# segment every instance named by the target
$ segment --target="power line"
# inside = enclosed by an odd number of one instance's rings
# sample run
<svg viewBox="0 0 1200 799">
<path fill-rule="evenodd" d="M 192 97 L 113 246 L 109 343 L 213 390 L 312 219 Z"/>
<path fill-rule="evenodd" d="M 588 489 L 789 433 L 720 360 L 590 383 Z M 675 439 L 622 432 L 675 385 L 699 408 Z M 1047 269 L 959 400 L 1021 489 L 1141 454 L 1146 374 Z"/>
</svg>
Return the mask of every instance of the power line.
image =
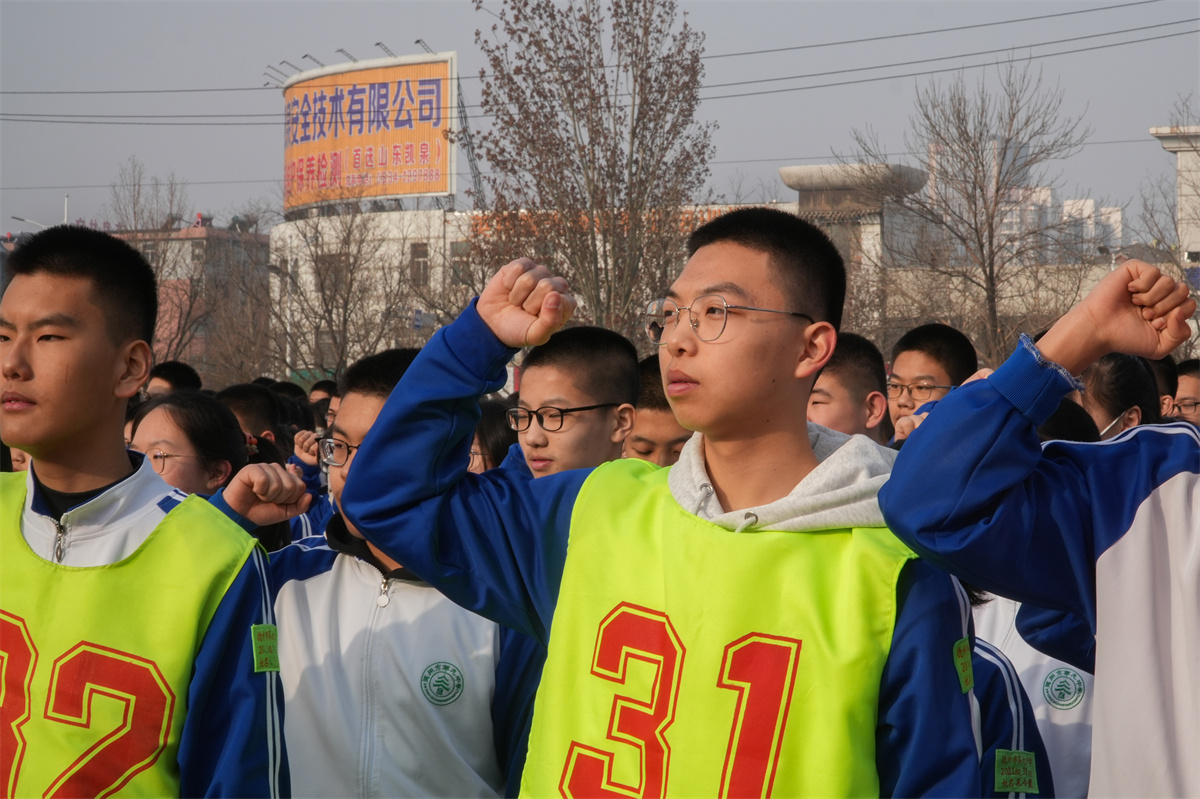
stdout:
<svg viewBox="0 0 1200 799">
<path fill-rule="evenodd" d="M 872 37 L 754 50 L 750 50 L 700 56 L 702 60 L 711 60 L 867 43 L 984 28 L 1134 7 L 1162 2 L 1164 0 L 1138 0 L 1140 1 L 1086 9 L 989 22 Z M 210 88 L 61 90 L 0 90 L 0 95 L 104 95 L 147 94 L 172 94 L 279 91 L 281 87 L 222 87 Z M 491 76 L 485 75 L 466 75 L 466 79 L 482 79 Z"/>
<path fill-rule="evenodd" d="M 1020 18 L 921 31 L 828 42 L 709 55 L 704 59 L 718 59 L 751 55 L 770 54 L 853 44 L 867 43 L 983 28 L 1083 14 L 1144 5 L 1160 2 L 1163 0 L 1141 0 L 1141 2 L 1133 2 L 1094 8 Z"/>
<path fill-rule="evenodd" d="M 748 97 L 854 85 L 913 77 L 917 77 L 991 67 L 995 63 L 985 63 L 949 67 L 940 69 L 897 74 L 797 87 L 764 90 L 734 94 L 717 95 L 701 98 L 702 101 L 710 100 Z M 1145 38 L 1037 55 L 1031 55 L 1024 60 L 1032 61 L 1041 59 L 1106 49 L 1200 33 L 1200 29 L 1185 31 Z"/>
<path fill-rule="evenodd" d="M 707 163 L 717 165 L 725 165 L 747 163 L 762 163 L 771 162 L 783 165 L 800 161 L 836 161 L 835 156 L 829 155 L 819 156 L 790 156 L 778 158 L 756 158 L 715 160 Z M 3 187 L 3 191 L 79 190 L 96 189 L 111 189 L 114 183 L 96 184 Z M 282 178 L 264 179 L 220 180 L 204 181 L 181 181 L 188 186 L 259 184 L 277 184 L 283 182 Z M 1159 144 L 1155 139 L 1148 138 L 1111 140 L 1087 142 L 1082 147 L 1130 144 Z M 890 157 L 919 155 L 912 152 L 897 152 L 886 154 Z M 135 184 L 114 184 L 121 189 Z M 490 175 L 495 173 L 485 171 L 484 175 Z M 459 172 L 460 177 L 465 173 Z"/>
<path fill-rule="evenodd" d="M 705 85 L 701 89 L 711 89 L 735 86 L 803 79 L 913 65 L 962 58 L 974 57 L 1067 43 L 1172 26 L 1200 22 L 1200 17 L 1138 27 L 1027 44 L 945 56 L 940 56 L 894 63 L 878 66 L 859 67 L 790 76 L 757 79 Z M 1154 3 L 1159 0 L 1146 0 Z"/>
<path fill-rule="evenodd" d="M 1015 46 L 885 64 L 786 76 L 754 79 L 705 85 L 700 89 L 711 89 L 794 80 L 817 78 L 843 74 L 893 68 L 962 58 L 966 58 L 1067 43 L 1191 23 L 1200 22 L 1200 17 L 1131 28 L 1032 43 Z M 0 117 L 17 121 L 21 118 L 55 119 L 253 119 L 287 117 L 286 112 L 223 114 L 64 114 L 33 112 L 4 112 Z M 1143 0 L 1147 2 L 1158 2 L 1161 0 Z"/>
<path fill-rule="evenodd" d="M 288 113 L 227 114 L 199 115 L 195 114 L 165 115 L 139 114 L 123 115 L 24 113 L 2 112 L 0 121 L 57 124 L 194 127 L 279 126 Z M 965 58 L 1113 35 L 1119 32 L 1080 36 L 1051 42 L 919 60 L 777 78 L 756 79 L 720 84 L 702 88 L 723 88 L 786 80 L 823 77 L 854 72 L 886 69 L 953 58 Z M 729 99 L 853 85 L 990 67 L 993 63 L 952 66 L 940 69 L 886 75 L 814 85 L 709 96 L 700 100 Z M 1161 35 L 1029 56 L 1028 61 L 1149 42 L 1199 33 L 1199 29 Z M 198 121 L 184 122 L 128 121 L 154 119 L 259 119 L 264 117 L 275 118 L 271 121 L 247 122 Z M 1133 29 L 1141 30 L 1200 21 L 1196 18 Z"/>
</svg>

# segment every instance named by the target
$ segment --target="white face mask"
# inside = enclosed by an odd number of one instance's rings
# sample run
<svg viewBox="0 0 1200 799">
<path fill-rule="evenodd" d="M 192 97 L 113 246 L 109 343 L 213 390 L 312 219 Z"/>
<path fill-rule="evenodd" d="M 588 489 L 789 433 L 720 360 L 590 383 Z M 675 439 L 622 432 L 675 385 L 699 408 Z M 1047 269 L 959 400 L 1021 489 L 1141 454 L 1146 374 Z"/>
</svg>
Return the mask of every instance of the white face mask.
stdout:
<svg viewBox="0 0 1200 799">
<path fill-rule="evenodd" d="M 1121 421 L 1129 409 L 1127 409 L 1116 416 L 1099 434 L 1100 440 L 1105 440 L 1106 433 L 1114 427 L 1117 423 Z"/>
</svg>

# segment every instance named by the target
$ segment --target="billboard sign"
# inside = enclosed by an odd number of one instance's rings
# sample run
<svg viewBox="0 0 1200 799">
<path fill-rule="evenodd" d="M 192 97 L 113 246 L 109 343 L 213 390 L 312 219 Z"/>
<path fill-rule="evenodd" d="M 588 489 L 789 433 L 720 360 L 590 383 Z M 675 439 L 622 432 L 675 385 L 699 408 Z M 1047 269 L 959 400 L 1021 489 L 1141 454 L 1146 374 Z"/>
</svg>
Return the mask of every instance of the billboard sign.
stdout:
<svg viewBox="0 0 1200 799">
<path fill-rule="evenodd" d="M 355 62 L 298 73 L 285 84 L 284 200 L 285 211 L 326 202 L 453 194 L 455 189 L 455 152 L 444 132 L 455 129 L 457 105 L 456 56 L 453 52 Z"/>
</svg>

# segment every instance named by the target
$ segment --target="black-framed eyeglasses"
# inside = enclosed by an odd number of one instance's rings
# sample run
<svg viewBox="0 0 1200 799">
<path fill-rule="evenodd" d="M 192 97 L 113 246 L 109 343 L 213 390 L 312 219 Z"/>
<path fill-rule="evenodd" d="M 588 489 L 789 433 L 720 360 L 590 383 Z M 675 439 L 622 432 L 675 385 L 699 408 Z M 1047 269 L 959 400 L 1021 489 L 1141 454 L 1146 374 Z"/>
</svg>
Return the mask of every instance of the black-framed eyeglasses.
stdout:
<svg viewBox="0 0 1200 799">
<path fill-rule="evenodd" d="M 677 326 L 682 311 L 687 311 L 690 327 L 701 342 L 712 342 L 719 338 L 725 330 L 729 310 L 756 311 L 805 318 L 811 323 L 815 319 L 804 313 L 728 304 L 722 295 L 710 294 L 698 297 L 687 307 L 681 307 L 674 300 L 667 298 L 652 301 L 645 312 L 645 330 L 650 339 L 657 344 L 662 344 L 662 337 L 667 328 Z"/>
<path fill-rule="evenodd" d="M 951 386 L 924 384 L 904 384 L 888 381 L 887 386 L 887 394 L 890 399 L 900 399 L 906 390 L 910 397 L 916 402 L 923 402 L 930 399 L 934 390 L 940 389 L 951 390 L 956 387 Z"/>
<path fill-rule="evenodd" d="M 196 455 L 174 454 L 155 449 L 147 451 L 143 453 L 146 457 L 150 458 L 154 468 L 159 474 L 164 473 L 167 461 L 171 458 L 200 458 Z"/>
<path fill-rule="evenodd" d="M 1196 411 L 1197 408 L 1200 407 L 1200 401 L 1185 401 L 1181 402 L 1175 402 L 1173 405 L 1173 412 L 1176 413 L 1190 414 Z"/>
<path fill-rule="evenodd" d="M 318 440 L 318 446 L 321 462 L 329 466 L 342 466 L 346 464 L 354 451 L 358 449 L 359 445 L 351 445 L 337 438 L 326 437 Z"/>
<path fill-rule="evenodd" d="M 539 425 L 547 432 L 555 432 L 562 429 L 565 415 L 573 413 L 616 406 L 620 403 L 603 403 L 593 405 L 568 408 L 558 408 L 550 406 L 546 406 L 533 410 L 522 408 L 511 408 L 506 410 L 506 418 L 509 426 L 513 431 L 522 432 L 530 428 L 533 418 L 536 417 Z"/>
</svg>

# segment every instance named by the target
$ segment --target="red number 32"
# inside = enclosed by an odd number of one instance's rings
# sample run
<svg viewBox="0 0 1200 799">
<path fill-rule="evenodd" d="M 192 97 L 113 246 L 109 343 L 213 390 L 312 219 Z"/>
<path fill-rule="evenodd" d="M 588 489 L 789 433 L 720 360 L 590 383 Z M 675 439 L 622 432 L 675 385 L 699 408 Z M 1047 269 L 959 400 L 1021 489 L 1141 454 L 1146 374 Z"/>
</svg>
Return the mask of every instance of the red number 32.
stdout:
<svg viewBox="0 0 1200 799">
<path fill-rule="evenodd" d="M 593 675 L 623 686 L 629 659 L 640 660 L 655 666 L 655 677 L 648 701 L 618 694 L 613 699 L 608 739 L 632 745 L 640 752 L 640 782 L 632 786 L 612 779 L 613 752 L 572 741 L 559 787 L 563 797 L 643 797 L 656 799 L 666 794 L 671 749 L 665 733 L 673 722 L 686 650 L 665 613 L 622 602 L 600 622 L 592 670 Z M 770 797 L 795 679 L 802 641 L 754 632 L 726 645 L 716 687 L 737 692 L 737 701 L 729 737 L 719 793 L 721 797 Z"/>
<path fill-rule="evenodd" d="M 106 696 L 125 703 L 122 725 L 106 733 L 75 760 L 44 790 L 43 797 L 74 796 L 107 797 L 128 783 L 137 774 L 152 766 L 165 748 L 171 727 L 175 697 L 156 663 L 141 657 L 88 642 L 79 642 L 51 663 L 50 688 L 42 718 L 51 721 L 84 728 L 91 728 L 91 704 L 96 695 Z M 24 619 L 0 610 L 0 778 L 4 797 L 14 796 L 26 745 L 22 728 L 32 717 L 30 688 L 39 656 Z"/>
</svg>

